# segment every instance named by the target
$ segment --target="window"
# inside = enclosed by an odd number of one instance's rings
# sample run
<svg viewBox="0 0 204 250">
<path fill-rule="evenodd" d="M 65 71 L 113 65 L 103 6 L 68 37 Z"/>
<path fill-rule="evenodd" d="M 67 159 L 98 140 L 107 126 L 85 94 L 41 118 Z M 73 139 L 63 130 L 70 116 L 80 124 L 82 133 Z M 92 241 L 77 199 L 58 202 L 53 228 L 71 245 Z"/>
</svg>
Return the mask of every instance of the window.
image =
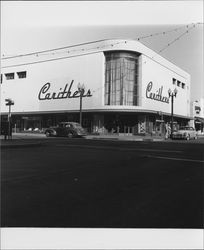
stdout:
<svg viewBox="0 0 204 250">
<path fill-rule="evenodd" d="M 14 79 L 14 73 L 7 73 L 5 74 L 6 80 L 8 80 Z"/>
<path fill-rule="evenodd" d="M 26 78 L 27 72 L 25 71 L 21 71 L 23 72 L 17 72 L 18 78 Z"/>
<path fill-rule="evenodd" d="M 196 114 L 199 114 L 201 110 L 202 109 L 198 106 L 195 106 L 195 110 Z"/>
<path fill-rule="evenodd" d="M 181 82 L 177 80 L 177 86 L 180 87 L 181 86 Z"/>
<path fill-rule="evenodd" d="M 176 79 L 174 77 L 172 80 L 173 85 L 174 84 L 176 84 Z"/>
<path fill-rule="evenodd" d="M 105 53 L 106 60 L 105 83 L 105 105 L 128 105 L 126 106 L 134 105 L 134 106 L 138 105 L 138 55 L 134 53 L 118 51 L 114 51 Z"/>
<path fill-rule="evenodd" d="M 184 90 L 185 86 L 185 83 L 182 83 L 182 87 Z"/>
</svg>

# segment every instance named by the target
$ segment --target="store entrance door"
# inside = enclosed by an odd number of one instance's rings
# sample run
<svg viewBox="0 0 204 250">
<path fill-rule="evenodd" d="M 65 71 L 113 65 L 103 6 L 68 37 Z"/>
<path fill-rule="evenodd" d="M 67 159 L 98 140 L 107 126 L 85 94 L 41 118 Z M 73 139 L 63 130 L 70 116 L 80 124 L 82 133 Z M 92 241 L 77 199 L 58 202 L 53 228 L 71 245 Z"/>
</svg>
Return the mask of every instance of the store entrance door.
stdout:
<svg viewBox="0 0 204 250">
<path fill-rule="evenodd" d="M 156 120 L 156 135 L 160 136 L 164 136 L 165 134 L 165 125 L 163 120 Z"/>
</svg>

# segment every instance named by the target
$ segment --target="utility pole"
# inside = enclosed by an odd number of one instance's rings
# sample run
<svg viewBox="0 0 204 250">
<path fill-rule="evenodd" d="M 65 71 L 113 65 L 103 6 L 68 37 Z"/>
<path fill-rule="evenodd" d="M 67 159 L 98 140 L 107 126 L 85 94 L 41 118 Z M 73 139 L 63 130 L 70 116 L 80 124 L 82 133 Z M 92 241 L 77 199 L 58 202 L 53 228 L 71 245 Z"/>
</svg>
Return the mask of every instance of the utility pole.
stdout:
<svg viewBox="0 0 204 250">
<path fill-rule="evenodd" d="M 78 86 L 78 90 L 80 93 L 80 117 L 79 122 L 82 127 L 82 100 L 85 89 L 85 87 L 83 83 L 82 86 L 79 82 Z"/>
<path fill-rule="evenodd" d="M 171 140 L 173 137 L 173 120 L 174 122 L 173 113 L 174 115 L 173 111 L 174 99 L 174 97 L 176 97 L 178 91 L 176 90 L 178 89 L 174 89 L 174 91 L 171 91 L 171 89 L 168 90 L 169 97 L 171 97 Z"/>
<path fill-rule="evenodd" d="M 9 106 L 8 121 L 8 140 L 10 137 L 12 132 L 11 129 L 11 106 L 14 105 L 14 101 L 9 98 L 4 100 L 6 101 L 6 106 Z"/>
</svg>

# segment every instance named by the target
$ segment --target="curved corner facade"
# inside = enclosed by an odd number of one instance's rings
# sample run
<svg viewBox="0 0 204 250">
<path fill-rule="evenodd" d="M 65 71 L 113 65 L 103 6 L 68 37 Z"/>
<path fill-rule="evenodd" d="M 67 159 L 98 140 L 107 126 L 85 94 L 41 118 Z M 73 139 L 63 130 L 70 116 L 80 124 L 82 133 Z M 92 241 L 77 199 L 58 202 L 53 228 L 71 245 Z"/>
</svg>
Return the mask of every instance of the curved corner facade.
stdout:
<svg viewBox="0 0 204 250">
<path fill-rule="evenodd" d="M 127 40 L 106 40 L 98 42 L 76 46 L 49 53 L 34 54 L 13 58 L 2 59 L 1 82 L 1 111 L 2 119 L 7 119 L 8 108 L 5 104 L 5 99 L 10 98 L 16 103 L 12 106 L 12 124 L 16 131 L 31 129 L 42 129 L 56 124 L 61 121 L 79 121 L 80 94 L 78 86 L 83 84 L 85 88 L 82 99 L 82 125 L 90 132 L 96 132 L 105 133 L 109 132 L 128 133 L 163 133 L 165 126 L 171 121 L 171 100 L 168 93 L 169 89 L 177 89 L 177 95 L 174 99 L 174 117 L 175 125 L 186 125 L 190 119 L 190 75 L 137 41 Z"/>
</svg>

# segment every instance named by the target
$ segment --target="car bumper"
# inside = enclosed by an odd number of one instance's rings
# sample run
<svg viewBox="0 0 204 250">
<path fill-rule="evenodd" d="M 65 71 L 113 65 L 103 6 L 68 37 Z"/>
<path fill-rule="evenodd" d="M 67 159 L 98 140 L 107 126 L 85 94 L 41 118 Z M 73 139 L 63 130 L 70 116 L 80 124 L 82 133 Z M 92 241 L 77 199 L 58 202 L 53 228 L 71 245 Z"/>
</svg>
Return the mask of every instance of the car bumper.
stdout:
<svg viewBox="0 0 204 250">
<path fill-rule="evenodd" d="M 186 135 L 182 134 L 173 134 L 172 138 L 173 136 L 173 139 L 186 139 Z"/>
<path fill-rule="evenodd" d="M 78 137 L 84 137 L 88 134 L 77 134 Z"/>
</svg>

